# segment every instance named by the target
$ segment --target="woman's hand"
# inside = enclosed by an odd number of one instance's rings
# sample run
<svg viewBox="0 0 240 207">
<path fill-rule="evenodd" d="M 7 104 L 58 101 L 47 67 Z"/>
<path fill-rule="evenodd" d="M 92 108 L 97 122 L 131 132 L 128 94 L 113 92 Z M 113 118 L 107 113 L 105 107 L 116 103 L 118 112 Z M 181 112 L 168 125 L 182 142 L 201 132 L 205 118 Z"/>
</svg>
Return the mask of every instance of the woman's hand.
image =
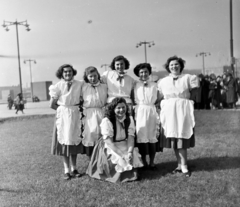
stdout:
<svg viewBox="0 0 240 207">
<path fill-rule="evenodd" d="M 132 165 L 133 159 L 133 153 L 132 152 L 128 152 L 127 157 L 126 155 L 125 159 L 130 165 Z"/>
</svg>

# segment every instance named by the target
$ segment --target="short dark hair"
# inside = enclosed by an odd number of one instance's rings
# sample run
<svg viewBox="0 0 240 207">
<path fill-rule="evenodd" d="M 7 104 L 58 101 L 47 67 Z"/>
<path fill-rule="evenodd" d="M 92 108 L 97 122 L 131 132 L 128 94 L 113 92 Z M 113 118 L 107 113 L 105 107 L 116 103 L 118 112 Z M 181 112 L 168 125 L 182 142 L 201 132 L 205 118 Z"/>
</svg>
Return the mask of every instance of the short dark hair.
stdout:
<svg viewBox="0 0 240 207">
<path fill-rule="evenodd" d="M 123 56 L 121 55 L 117 56 L 112 60 L 112 61 L 110 65 L 110 68 L 113 70 L 115 70 L 115 63 L 116 61 L 120 61 L 123 60 L 125 64 L 125 68 L 126 70 L 129 69 L 130 65 L 129 61 Z"/>
<path fill-rule="evenodd" d="M 63 69 L 66 68 L 71 68 L 73 72 L 73 76 L 75 76 L 77 74 L 77 70 L 74 69 L 72 65 L 68 64 L 63 64 L 65 65 L 60 66 L 56 72 L 56 76 L 58 79 L 62 79 L 63 77 Z"/>
<path fill-rule="evenodd" d="M 94 66 L 90 66 L 86 68 L 84 72 L 83 79 L 86 83 L 89 83 L 89 81 L 87 77 L 90 73 L 97 72 L 98 76 L 98 80 L 100 80 L 101 77 L 97 69 L 98 68 L 92 67 Z"/>
<path fill-rule="evenodd" d="M 186 61 L 179 57 L 175 55 L 176 56 L 173 56 L 167 59 L 167 61 L 164 65 L 164 68 L 170 73 L 171 73 L 169 67 L 170 62 L 174 60 L 178 61 L 179 64 L 181 68 L 180 69 L 180 74 L 182 72 L 185 66 L 185 63 Z"/>
<path fill-rule="evenodd" d="M 139 64 L 135 67 L 133 71 L 135 75 L 139 77 L 139 71 L 144 68 L 147 68 L 149 72 L 149 76 L 152 72 L 152 68 L 150 64 L 148 63 L 141 63 Z"/>
</svg>

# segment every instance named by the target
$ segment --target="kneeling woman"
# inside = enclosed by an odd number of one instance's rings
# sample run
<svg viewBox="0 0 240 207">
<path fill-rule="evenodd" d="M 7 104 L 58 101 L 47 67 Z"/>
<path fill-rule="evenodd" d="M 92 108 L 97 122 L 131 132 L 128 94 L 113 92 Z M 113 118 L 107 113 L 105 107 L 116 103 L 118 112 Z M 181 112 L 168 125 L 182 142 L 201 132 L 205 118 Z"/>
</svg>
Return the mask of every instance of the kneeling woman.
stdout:
<svg viewBox="0 0 240 207">
<path fill-rule="evenodd" d="M 134 144 L 135 128 L 133 119 L 127 111 L 127 104 L 124 98 L 115 98 L 108 106 L 105 113 L 105 116 L 102 121 L 100 126 L 101 128 L 102 138 L 98 142 L 94 148 L 92 156 L 86 173 L 91 177 L 115 183 L 116 182 L 124 182 L 137 180 L 138 178 L 137 168 L 142 167 L 143 165 L 141 160 L 141 156 L 138 152 L 137 148 L 134 148 Z"/>
</svg>

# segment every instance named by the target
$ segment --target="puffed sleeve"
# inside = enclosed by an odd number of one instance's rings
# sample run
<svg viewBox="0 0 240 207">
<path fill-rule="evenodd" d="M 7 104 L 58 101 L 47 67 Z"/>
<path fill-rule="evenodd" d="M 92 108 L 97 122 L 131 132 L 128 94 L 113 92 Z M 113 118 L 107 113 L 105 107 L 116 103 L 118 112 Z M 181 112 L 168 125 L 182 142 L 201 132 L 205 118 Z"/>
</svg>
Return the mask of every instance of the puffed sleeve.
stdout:
<svg viewBox="0 0 240 207">
<path fill-rule="evenodd" d="M 102 74 L 101 79 L 104 84 L 107 84 L 107 81 L 108 71 L 106 71 Z"/>
<path fill-rule="evenodd" d="M 54 84 L 56 85 L 51 85 L 49 88 L 49 93 L 50 97 L 55 98 L 53 99 L 58 99 L 61 93 L 61 91 L 59 87 L 59 84 Z"/>
<path fill-rule="evenodd" d="M 106 139 L 108 137 L 113 137 L 114 133 L 113 132 L 113 126 L 109 119 L 105 117 L 104 119 L 103 117 L 101 124 L 100 123 L 101 133 L 103 137 L 103 139 Z"/>
<path fill-rule="evenodd" d="M 199 78 L 195 75 L 189 75 L 189 85 L 190 89 L 199 87 Z"/>
<path fill-rule="evenodd" d="M 135 136 L 135 126 L 134 121 L 132 116 L 130 116 L 130 122 L 131 120 L 128 130 L 128 134 L 132 136 Z"/>
<path fill-rule="evenodd" d="M 161 80 L 163 79 L 159 79 L 157 82 L 157 90 L 158 88 L 160 98 L 164 97 L 163 96 L 161 85 Z"/>
</svg>

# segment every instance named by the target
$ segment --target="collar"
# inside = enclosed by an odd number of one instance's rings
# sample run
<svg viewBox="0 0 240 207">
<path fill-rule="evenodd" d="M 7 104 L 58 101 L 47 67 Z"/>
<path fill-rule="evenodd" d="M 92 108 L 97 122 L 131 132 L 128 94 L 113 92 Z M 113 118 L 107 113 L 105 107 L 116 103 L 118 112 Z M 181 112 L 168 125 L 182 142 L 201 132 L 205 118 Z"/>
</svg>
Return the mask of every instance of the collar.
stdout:
<svg viewBox="0 0 240 207">
<path fill-rule="evenodd" d="M 125 70 L 123 74 L 119 74 L 118 71 L 115 70 L 115 71 L 118 76 L 118 77 L 123 78 L 127 73 Z"/>
<path fill-rule="evenodd" d="M 74 81 L 74 79 L 73 79 L 70 81 L 66 81 L 63 79 L 62 78 L 62 82 L 67 84 L 70 83 L 72 84 Z"/>
<path fill-rule="evenodd" d="M 121 123 L 123 123 L 126 118 L 126 116 L 125 114 L 122 118 L 118 118 L 116 115 L 116 119 Z"/>
<path fill-rule="evenodd" d="M 173 78 L 173 80 L 178 80 L 179 77 L 181 77 L 181 74 L 177 75 L 174 75 L 170 73 L 169 76 Z"/>
<path fill-rule="evenodd" d="M 145 81 L 140 80 L 140 81 L 144 86 L 148 86 L 149 82 L 149 80 L 145 80 Z"/>
<path fill-rule="evenodd" d="M 98 81 L 98 82 L 94 84 L 88 83 L 88 85 L 95 88 L 96 87 L 100 85 L 100 81 Z"/>
</svg>

